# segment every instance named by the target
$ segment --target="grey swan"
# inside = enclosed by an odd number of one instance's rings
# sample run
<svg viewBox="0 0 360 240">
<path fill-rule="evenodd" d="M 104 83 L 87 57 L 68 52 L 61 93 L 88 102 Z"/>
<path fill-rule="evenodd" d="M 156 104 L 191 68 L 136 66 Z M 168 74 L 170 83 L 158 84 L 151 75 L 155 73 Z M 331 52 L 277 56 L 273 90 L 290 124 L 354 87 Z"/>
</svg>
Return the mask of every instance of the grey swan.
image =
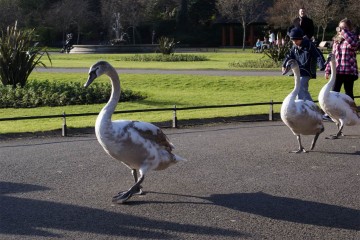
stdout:
<svg viewBox="0 0 360 240">
<path fill-rule="evenodd" d="M 296 99 L 300 88 L 300 72 L 298 64 L 293 58 L 286 63 L 286 69 L 283 73 L 283 76 L 290 71 L 290 69 L 294 72 L 295 85 L 293 90 L 284 100 L 281 107 L 281 119 L 290 129 L 297 138 L 299 146 L 299 149 L 292 152 L 296 153 L 307 152 L 304 148 L 301 142 L 301 135 L 315 135 L 310 148 L 312 150 L 314 149 L 316 142 L 319 136 L 324 130 L 324 126 L 322 120 L 322 114 L 320 109 L 314 102 L 306 100 Z"/>
<path fill-rule="evenodd" d="M 338 139 L 342 132 L 344 125 L 349 126 L 360 124 L 360 117 L 357 111 L 357 107 L 353 99 L 346 94 L 333 91 L 331 91 L 336 79 L 336 62 L 334 54 L 329 54 L 326 64 L 330 64 L 331 72 L 330 78 L 328 82 L 324 85 L 320 92 L 318 96 L 320 106 L 324 112 L 328 114 L 331 119 L 335 122 L 338 129 L 338 132 L 330 137 L 332 139 Z"/>
<path fill-rule="evenodd" d="M 107 154 L 124 164 L 131 169 L 135 183 L 129 190 L 119 193 L 113 197 L 113 202 L 118 203 L 124 203 L 135 194 L 143 194 L 141 184 L 143 181 L 146 173 L 150 170 L 162 170 L 180 161 L 184 161 L 186 159 L 172 153 L 174 146 L 160 128 L 150 123 L 137 121 L 125 120 L 120 120 L 112 121 L 111 117 L 119 101 L 121 89 L 119 76 L 114 68 L 107 61 L 99 61 L 90 67 L 87 81 L 83 87 L 88 87 L 94 80 L 104 74 L 110 78 L 112 85 L 112 90 L 110 98 L 106 105 L 103 107 L 96 120 L 95 131 L 97 139 Z"/>
</svg>

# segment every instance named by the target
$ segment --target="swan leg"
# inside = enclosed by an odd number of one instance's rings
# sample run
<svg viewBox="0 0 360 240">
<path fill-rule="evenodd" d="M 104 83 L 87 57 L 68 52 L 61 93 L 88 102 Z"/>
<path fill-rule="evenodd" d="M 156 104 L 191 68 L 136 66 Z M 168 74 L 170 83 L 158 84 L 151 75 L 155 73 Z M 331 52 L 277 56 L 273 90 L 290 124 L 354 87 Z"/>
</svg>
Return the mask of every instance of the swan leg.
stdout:
<svg viewBox="0 0 360 240">
<path fill-rule="evenodd" d="M 338 128 L 338 130 L 337 134 L 329 136 L 331 137 L 327 139 L 338 139 L 340 135 L 343 136 L 344 136 L 342 132 L 342 131 L 344 124 L 343 120 L 341 119 L 339 119 L 340 123 L 341 124 L 337 123 L 336 124 Z"/>
<path fill-rule="evenodd" d="M 134 178 L 135 183 L 139 182 L 138 181 L 137 171 L 136 169 L 132 169 L 132 174 Z M 136 193 L 134 193 L 138 195 L 142 195 L 144 194 L 142 190 L 142 186 L 140 185 L 139 185 Z"/>
<path fill-rule="evenodd" d="M 138 181 L 137 171 L 136 169 L 132 169 L 132 174 L 134 178 L 135 183 L 139 182 Z M 133 193 L 137 195 L 142 195 L 144 194 L 141 188 L 143 187 L 140 184 L 139 186 L 136 193 Z M 114 198 L 120 195 L 122 195 L 128 191 L 122 191 L 120 192 L 119 192 L 117 196 L 114 196 Z"/>
<path fill-rule="evenodd" d="M 338 132 L 335 136 L 335 138 L 337 138 L 341 135 L 343 135 L 342 132 L 342 128 L 343 130 L 344 123 L 342 119 L 338 120 L 340 121 L 340 125 L 338 131 Z"/>
<path fill-rule="evenodd" d="M 140 171 L 140 177 L 138 180 L 128 191 L 120 193 L 120 194 L 114 197 L 112 201 L 116 203 L 120 203 L 121 204 L 125 202 L 133 196 L 133 195 L 138 193 L 140 188 L 140 186 L 144 179 L 144 173 L 143 175 Z"/>
<path fill-rule="evenodd" d="M 317 141 L 318 138 L 321 133 L 324 132 L 325 128 L 323 127 L 320 132 L 315 135 L 313 140 L 311 146 L 310 150 L 313 150 Z"/>
<path fill-rule="evenodd" d="M 307 152 L 302 145 L 301 140 L 301 139 L 300 135 L 297 135 L 297 139 L 299 144 L 299 150 L 295 151 L 292 151 L 292 153 L 298 153 L 305 152 L 306 153 Z"/>
<path fill-rule="evenodd" d="M 315 146 L 317 140 L 320 134 L 321 133 L 317 133 L 314 138 L 312 142 L 310 150 L 313 150 Z"/>
</svg>

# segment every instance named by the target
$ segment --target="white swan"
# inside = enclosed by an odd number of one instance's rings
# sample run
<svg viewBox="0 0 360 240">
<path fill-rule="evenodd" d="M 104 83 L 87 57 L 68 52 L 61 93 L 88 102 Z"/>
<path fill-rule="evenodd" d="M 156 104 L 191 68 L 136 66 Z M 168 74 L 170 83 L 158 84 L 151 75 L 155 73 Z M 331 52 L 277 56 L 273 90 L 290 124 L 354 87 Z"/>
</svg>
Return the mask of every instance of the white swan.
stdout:
<svg viewBox="0 0 360 240">
<path fill-rule="evenodd" d="M 292 152 L 298 153 L 306 151 L 302 145 L 300 135 L 315 135 L 311 146 L 311 150 L 314 148 L 319 135 L 324 131 L 321 112 L 318 106 L 314 103 L 312 101 L 296 99 L 300 88 L 300 72 L 298 64 L 295 60 L 292 59 L 287 62 L 286 69 L 283 73 L 284 76 L 290 69 L 293 71 L 295 80 L 295 86 L 293 90 L 284 100 L 281 107 L 281 117 L 282 121 L 286 124 L 297 138 L 299 145 L 299 150 Z"/>
<path fill-rule="evenodd" d="M 330 64 L 331 72 L 330 80 L 323 87 L 320 92 L 318 97 L 320 105 L 323 111 L 329 115 L 331 119 L 335 122 L 338 128 L 338 133 L 330 137 L 336 139 L 342 134 L 342 130 L 344 125 L 349 126 L 360 124 L 360 117 L 357 112 L 357 108 L 353 99 L 347 95 L 339 92 L 331 91 L 336 79 L 336 62 L 334 54 L 329 54 L 326 64 Z"/>
<path fill-rule="evenodd" d="M 145 174 L 150 170 L 162 170 L 179 161 L 186 160 L 170 152 L 175 148 L 160 128 L 157 127 L 152 124 L 144 122 L 123 120 L 112 121 L 111 117 L 117 105 L 120 98 L 120 82 L 119 77 L 115 69 L 107 62 L 100 61 L 90 67 L 88 80 L 83 87 L 88 87 L 95 79 L 104 74 L 110 77 L 112 85 L 112 91 L 111 96 L 108 102 L 101 111 L 97 118 L 95 128 L 96 136 L 99 142 L 107 153 L 114 158 L 120 161 L 130 168 L 134 177 L 135 183 L 128 191 L 118 193 L 112 200 L 117 203 L 123 203 L 127 200 L 134 194 L 143 194 L 140 185 L 143 182 Z M 137 177 L 137 170 L 140 174 L 140 178 Z"/>
</svg>

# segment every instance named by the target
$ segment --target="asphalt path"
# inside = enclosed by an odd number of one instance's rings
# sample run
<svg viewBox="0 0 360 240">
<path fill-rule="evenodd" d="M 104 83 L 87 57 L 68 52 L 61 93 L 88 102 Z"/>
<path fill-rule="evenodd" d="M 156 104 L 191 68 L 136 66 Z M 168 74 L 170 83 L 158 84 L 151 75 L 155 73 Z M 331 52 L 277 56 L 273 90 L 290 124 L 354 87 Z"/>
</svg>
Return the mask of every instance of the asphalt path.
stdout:
<svg viewBox="0 0 360 240">
<path fill-rule="evenodd" d="M 288 152 L 297 148 L 296 138 L 281 121 L 270 122 L 249 122 L 164 130 L 176 147 L 175 152 L 189 160 L 162 171 L 148 173 L 143 184 L 145 195 L 132 197 L 127 204 L 120 205 L 110 202 L 113 195 L 130 187 L 132 183 L 132 177 L 129 169 L 106 155 L 92 133 L 66 137 L 44 137 L 4 140 L 0 142 L 0 239 L 230 239 L 360 239 L 360 127 L 344 127 L 345 136 L 337 140 L 328 140 L 324 137 L 337 131 L 333 123 L 325 122 L 326 129 L 313 152 L 297 154 Z M 311 137 L 303 137 L 304 146 L 310 146 Z"/>
<path fill-rule="evenodd" d="M 118 73 L 137 74 L 180 74 L 197 75 L 220 76 L 281 76 L 281 71 L 266 71 L 259 71 L 253 70 L 255 71 L 233 70 L 185 70 L 163 69 L 135 69 L 117 68 Z M 36 71 L 41 72 L 50 72 L 54 73 L 58 72 L 63 73 L 63 72 L 72 73 L 87 73 L 89 70 L 89 68 L 50 68 L 52 67 L 46 68 L 41 67 L 36 69 Z"/>
</svg>

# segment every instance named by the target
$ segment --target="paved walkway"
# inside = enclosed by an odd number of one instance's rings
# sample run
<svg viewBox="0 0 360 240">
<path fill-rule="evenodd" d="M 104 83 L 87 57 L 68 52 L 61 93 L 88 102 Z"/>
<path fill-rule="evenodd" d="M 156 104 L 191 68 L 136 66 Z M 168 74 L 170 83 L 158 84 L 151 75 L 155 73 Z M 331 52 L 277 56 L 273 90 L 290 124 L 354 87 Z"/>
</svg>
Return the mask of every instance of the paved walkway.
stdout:
<svg viewBox="0 0 360 240">
<path fill-rule="evenodd" d="M 125 206 L 111 203 L 112 196 L 121 190 L 127 189 L 134 183 L 129 169 L 106 154 L 93 134 L 65 137 L 26 138 L 0 142 L 0 239 L 87 239 L 189 239 L 208 240 L 229 239 L 233 240 L 288 239 L 296 240 L 311 239 L 360 239 L 360 171 L 360 129 L 356 127 L 344 127 L 345 136 L 337 140 L 328 140 L 324 137 L 337 131 L 334 123 L 325 122 L 325 132 L 320 136 L 314 151 L 294 155 L 288 151 L 298 148 L 296 138 L 282 122 L 258 122 L 221 125 L 183 129 L 165 129 L 166 134 L 176 147 L 175 153 L 188 159 L 163 171 L 149 172 L 143 183 L 144 196 L 134 196 Z M 305 136 L 302 140 L 305 147 L 309 147 L 312 137 Z"/>
<path fill-rule="evenodd" d="M 183 74 L 198 75 L 221 76 L 281 76 L 281 71 L 255 71 L 257 70 L 252 71 L 244 70 L 246 71 L 240 70 L 179 70 L 169 69 L 171 70 L 165 69 L 117 69 L 119 73 L 138 74 Z M 83 73 L 81 72 L 87 73 L 89 70 L 89 68 L 37 68 L 36 71 L 43 72 L 52 72 L 56 73 L 56 72 L 79 73 L 77 72 Z"/>
</svg>

